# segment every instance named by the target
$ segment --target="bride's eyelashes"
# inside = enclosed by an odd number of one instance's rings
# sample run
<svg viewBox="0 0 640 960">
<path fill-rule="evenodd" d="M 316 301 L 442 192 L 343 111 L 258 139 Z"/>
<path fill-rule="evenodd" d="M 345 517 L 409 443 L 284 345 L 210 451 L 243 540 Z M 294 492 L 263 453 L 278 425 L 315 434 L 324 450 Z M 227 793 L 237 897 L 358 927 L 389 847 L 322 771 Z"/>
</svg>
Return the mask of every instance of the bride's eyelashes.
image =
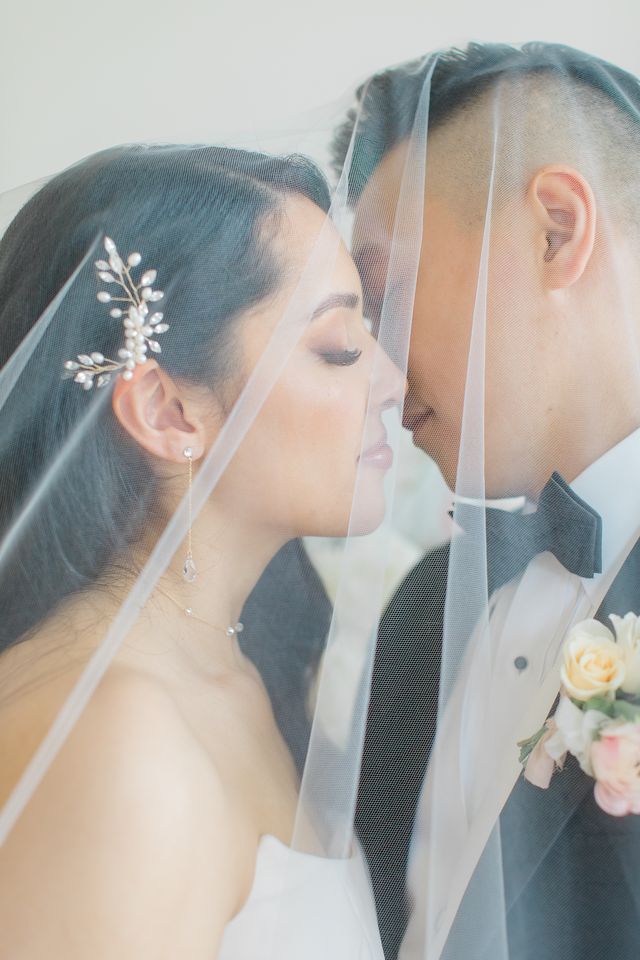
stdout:
<svg viewBox="0 0 640 960">
<path fill-rule="evenodd" d="M 352 350 L 326 351 L 317 351 L 318 355 L 326 362 L 333 365 L 344 366 L 355 364 L 362 354 L 362 350 L 356 348 Z"/>
<path fill-rule="evenodd" d="M 333 366 L 350 366 L 356 363 L 362 355 L 362 349 L 349 346 L 357 341 L 363 332 L 360 326 L 362 322 L 362 316 L 359 312 L 355 317 L 350 314 L 346 317 L 341 314 L 327 317 L 315 322 L 312 336 L 308 342 L 309 349 L 323 362 Z"/>
</svg>

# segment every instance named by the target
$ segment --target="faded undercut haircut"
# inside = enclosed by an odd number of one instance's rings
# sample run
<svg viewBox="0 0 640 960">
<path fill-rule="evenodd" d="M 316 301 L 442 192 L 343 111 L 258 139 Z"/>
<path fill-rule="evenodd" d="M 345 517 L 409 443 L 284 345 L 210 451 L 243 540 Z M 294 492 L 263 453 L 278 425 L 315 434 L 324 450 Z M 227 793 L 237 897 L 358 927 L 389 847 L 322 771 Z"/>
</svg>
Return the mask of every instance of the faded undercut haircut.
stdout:
<svg viewBox="0 0 640 960">
<path fill-rule="evenodd" d="M 350 203 L 355 204 L 384 155 L 410 137 L 422 91 L 431 71 L 428 122 L 430 142 L 450 141 L 447 156 L 459 196 L 460 172 L 467 179 L 487 183 L 492 157 L 493 136 L 496 129 L 502 145 L 496 160 L 504 166 L 496 178 L 502 189 L 518 186 L 538 166 L 555 161 L 577 165 L 596 189 L 614 187 L 606 190 L 611 214 L 636 225 L 640 216 L 640 202 L 635 189 L 640 168 L 640 83 L 635 76 L 590 54 L 562 45 L 534 42 L 518 47 L 502 44 L 470 44 L 465 50 L 453 49 L 385 70 L 369 79 L 357 92 L 357 103 L 335 134 L 332 146 L 332 164 L 338 175 L 342 170 L 350 143 L 354 139 L 348 184 Z"/>
</svg>

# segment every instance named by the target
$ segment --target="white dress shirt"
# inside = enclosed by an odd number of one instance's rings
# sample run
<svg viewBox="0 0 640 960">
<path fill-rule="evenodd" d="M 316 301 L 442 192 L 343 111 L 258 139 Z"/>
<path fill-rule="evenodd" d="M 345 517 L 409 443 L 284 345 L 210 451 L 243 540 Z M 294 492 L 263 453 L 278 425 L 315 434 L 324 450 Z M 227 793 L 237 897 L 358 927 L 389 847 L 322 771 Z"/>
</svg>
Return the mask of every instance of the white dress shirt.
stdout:
<svg viewBox="0 0 640 960">
<path fill-rule="evenodd" d="M 624 562 L 640 536 L 640 430 L 636 431 L 600 458 L 571 483 L 572 490 L 602 516 L 602 572 L 587 580 L 567 571 L 550 552 L 537 555 L 522 574 L 495 592 L 490 600 L 488 622 L 474 631 L 444 713 L 439 718 L 438 733 L 418 805 L 409 861 L 408 885 L 413 908 L 399 960 L 438 960 L 468 884 L 503 807 L 521 771 L 516 743 L 541 728 L 559 691 L 560 656 L 564 639 L 572 625 L 595 614 Z M 442 656 L 447 657 L 446 630 Z"/>
</svg>

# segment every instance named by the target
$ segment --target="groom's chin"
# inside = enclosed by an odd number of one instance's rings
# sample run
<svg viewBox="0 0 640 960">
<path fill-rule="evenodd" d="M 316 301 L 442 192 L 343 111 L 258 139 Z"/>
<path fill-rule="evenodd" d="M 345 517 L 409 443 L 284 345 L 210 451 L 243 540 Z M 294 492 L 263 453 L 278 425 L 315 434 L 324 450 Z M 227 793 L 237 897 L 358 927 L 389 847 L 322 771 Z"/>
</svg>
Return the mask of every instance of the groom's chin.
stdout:
<svg viewBox="0 0 640 960">
<path fill-rule="evenodd" d="M 451 451 L 444 449 L 433 436 L 421 436 L 413 433 L 413 445 L 423 452 L 435 465 L 438 469 L 446 485 L 451 491 L 455 490 L 457 478 L 458 462 L 458 449 Z"/>
</svg>

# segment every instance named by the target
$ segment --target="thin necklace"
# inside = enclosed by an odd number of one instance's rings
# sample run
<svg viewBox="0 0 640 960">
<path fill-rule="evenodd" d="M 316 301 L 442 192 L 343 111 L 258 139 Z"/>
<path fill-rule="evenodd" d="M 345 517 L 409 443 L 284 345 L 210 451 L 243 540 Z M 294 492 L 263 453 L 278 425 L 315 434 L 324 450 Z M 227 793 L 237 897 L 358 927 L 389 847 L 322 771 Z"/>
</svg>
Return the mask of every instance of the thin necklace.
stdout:
<svg viewBox="0 0 640 960">
<path fill-rule="evenodd" d="M 230 625 L 225 628 L 210 622 L 197 615 L 190 606 L 185 607 L 183 604 L 162 588 L 156 585 L 156 589 L 180 608 L 185 615 L 190 618 L 210 627 L 210 628 L 219 632 L 223 632 L 230 638 L 242 633 L 244 627 L 243 623 L 239 621 L 235 625 Z"/>
</svg>

